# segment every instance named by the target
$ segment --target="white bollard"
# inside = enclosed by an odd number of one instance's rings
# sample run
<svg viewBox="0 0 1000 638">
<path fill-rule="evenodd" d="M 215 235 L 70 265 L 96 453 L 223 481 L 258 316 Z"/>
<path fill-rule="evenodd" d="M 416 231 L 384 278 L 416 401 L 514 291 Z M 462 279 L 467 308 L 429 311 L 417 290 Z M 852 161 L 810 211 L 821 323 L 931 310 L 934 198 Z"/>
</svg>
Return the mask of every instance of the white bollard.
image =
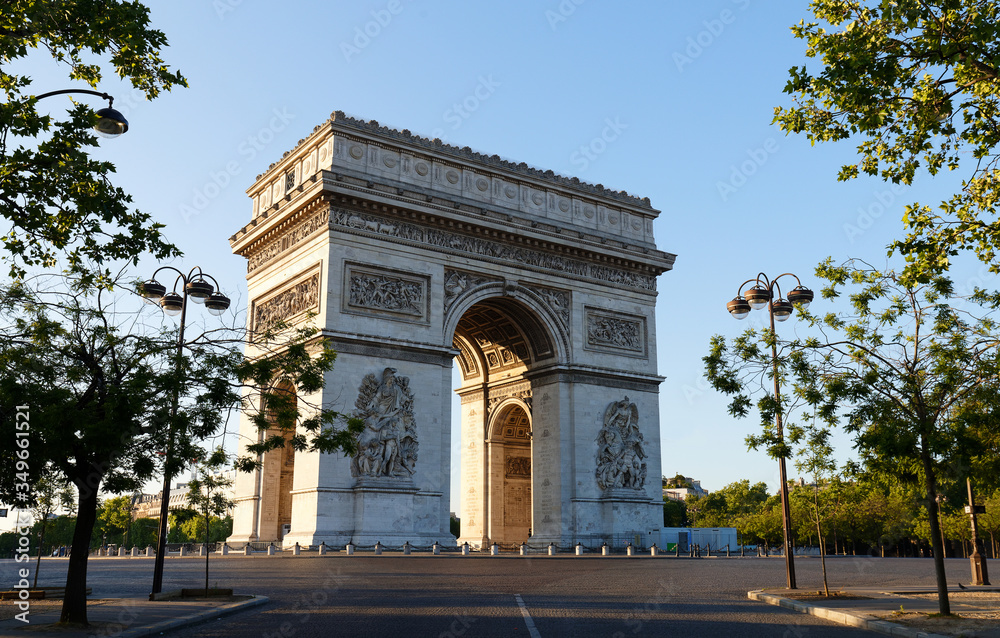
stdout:
<svg viewBox="0 0 1000 638">
<path fill-rule="evenodd" d="M 224 556 L 228 555 L 229 551 L 229 548 L 227 543 L 223 543 L 219 549 L 219 553 Z"/>
<path fill-rule="evenodd" d="M 150 557 L 154 555 L 153 549 L 152 546 L 147 546 L 145 553 L 146 557 Z"/>
<path fill-rule="evenodd" d="M 433 555 L 440 555 L 440 547 L 439 543 L 435 541 L 435 542 L 432 549 Z"/>
<path fill-rule="evenodd" d="M 655 557 L 659 555 L 659 548 L 654 544 L 650 549 L 651 556 Z"/>
<path fill-rule="evenodd" d="M 523 556 L 527 555 L 527 545 L 523 542 L 520 546 L 520 555 Z"/>
<path fill-rule="evenodd" d="M 403 550 L 403 554 L 406 555 L 410 555 L 411 551 L 411 547 L 408 541 L 407 541 L 405 542 L 404 543 Z"/>
<path fill-rule="evenodd" d="M 301 550 L 300 546 L 298 542 L 296 542 L 293 548 L 293 554 L 294 556 L 298 556 L 301 554 Z"/>
<path fill-rule="evenodd" d="M 267 554 L 268 556 L 272 556 L 276 554 L 276 549 L 274 545 L 270 543 L 267 549 Z"/>
<path fill-rule="evenodd" d="M 133 546 L 131 549 L 131 556 L 133 557 L 137 557 L 138 555 L 138 548 Z"/>
<path fill-rule="evenodd" d="M 462 546 L 462 555 L 464 556 L 468 556 L 470 551 L 469 545 L 466 541 Z"/>
<path fill-rule="evenodd" d="M 326 541 L 322 542 L 319 548 L 318 552 L 320 556 L 326 555 L 327 551 L 327 545 L 326 547 L 325 542 Z"/>
<path fill-rule="evenodd" d="M 626 547 L 627 552 L 627 556 L 634 556 L 634 547 L 630 544 Z"/>
<path fill-rule="evenodd" d="M 578 543 L 576 546 L 575 551 L 576 555 L 579 556 L 583 555 L 583 548 L 582 544 Z"/>
<path fill-rule="evenodd" d="M 199 548 L 199 556 L 205 556 L 207 553 L 207 547 L 205 544 L 201 544 Z"/>
<path fill-rule="evenodd" d="M 381 541 L 377 541 L 375 545 L 374 552 L 375 555 L 381 555 L 382 553 L 382 546 L 380 542 Z"/>
<path fill-rule="evenodd" d="M 548 555 L 552 556 L 555 555 L 555 547 L 553 543 L 548 544 Z"/>
<path fill-rule="evenodd" d="M 608 556 L 609 554 L 609 549 L 606 543 L 604 543 L 601 548 L 602 556 Z"/>
<path fill-rule="evenodd" d="M 491 546 L 490 551 L 491 556 L 495 556 L 499 555 L 499 548 L 498 544 L 494 542 Z"/>
<path fill-rule="evenodd" d="M 118 551 L 118 555 L 119 557 L 123 557 L 126 555 L 125 548 L 123 547 L 119 547 Z"/>
<path fill-rule="evenodd" d="M 346 544 L 346 552 L 349 556 L 353 555 L 355 550 L 355 546 L 351 543 Z"/>
<path fill-rule="evenodd" d="M 252 548 L 251 546 L 248 542 L 244 547 L 244 555 L 249 557 L 252 553 Z"/>
<path fill-rule="evenodd" d="M 186 546 L 182 545 L 181 545 L 179 554 L 181 557 L 185 557 L 187 555 L 187 551 Z"/>
</svg>

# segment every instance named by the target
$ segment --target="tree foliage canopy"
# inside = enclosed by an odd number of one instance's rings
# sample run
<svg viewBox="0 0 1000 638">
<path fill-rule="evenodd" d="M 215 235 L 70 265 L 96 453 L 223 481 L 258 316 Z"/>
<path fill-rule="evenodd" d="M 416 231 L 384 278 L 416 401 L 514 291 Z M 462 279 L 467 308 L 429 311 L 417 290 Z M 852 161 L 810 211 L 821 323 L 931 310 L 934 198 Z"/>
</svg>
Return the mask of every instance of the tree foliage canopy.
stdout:
<svg viewBox="0 0 1000 638">
<path fill-rule="evenodd" d="M 220 431 L 232 412 L 242 410 L 256 418 L 264 405 L 281 407 L 277 426 L 295 432 L 292 443 L 298 449 L 351 450 L 357 423 L 340 429 L 340 415 L 328 407 L 301 399 L 282 404 L 282 387 L 317 392 L 336 355 L 309 327 L 256 336 L 250 341 L 256 356 L 249 358 L 242 352 L 244 333 L 229 326 L 193 335 L 178 352 L 178 330 L 143 324 L 143 310 L 126 311 L 125 291 L 84 285 L 82 277 L 38 276 L 0 290 L 0 440 L 15 441 L 14 406 L 26 406 L 28 411 L 30 459 L 18 458 L 16 445 L 0 446 L 0 499 L 23 507 L 32 505 L 35 496 L 21 488 L 56 470 L 74 484 L 78 493 L 78 515 L 73 547 L 88 548 L 98 517 L 98 492 L 125 493 L 138 489 L 157 472 L 176 475 L 182 467 L 203 454 L 202 441 Z M 63 616 L 66 621 L 85 622 L 86 550 L 71 554 Z M 263 441 L 263 447 L 284 445 L 284 437 Z M 165 467 L 164 450 L 169 450 L 170 465 Z"/>
<path fill-rule="evenodd" d="M 949 613 L 938 521 L 938 499 L 942 482 L 956 482 L 969 474 L 969 459 L 975 457 L 985 461 L 990 451 L 983 449 L 990 407 L 1000 401 L 1000 362 L 998 326 L 983 298 L 957 298 L 950 280 L 940 274 L 919 285 L 854 259 L 836 266 L 829 259 L 817 268 L 816 275 L 829 283 L 821 293 L 826 300 L 848 293 L 851 310 L 817 317 L 805 313 L 805 319 L 822 334 L 791 346 L 807 354 L 808 365 L 795 381 L 797 394 L 806 398 L 818 417 L 833 427 L 846 418 L 845 429 L 852 434 L 865 469 L 876 477 L 892 476 L 894 481 L 920 487 L 933 542 L 941 613 Z M 993 451 L 993 464 L 999 459 Z"/>
<path fill-rule="evenodd" d="M 896 183 L 911 184 L 921 168 L 933 176 L 943 169 L 967 171 L 962 190 L 933 208 L 916 203 L 907 207 L 904 220 L 910 235 L 895 245 L 913 262 L 909 270 L 923 280 L 948 267 L 949 258 L 961 249 L 972 249 L 995 272 L 1000 272 L 1000 221 L 997 216 L 1000 187 L 997 147 L 1000 135 L 1000 6 L 996 2 L 977 0 L 813 0 L 809 6 L 817 21 L 802 22 L 792 28 L 794 36 L 807 42 L 806 56 L 820 60 L 820 72 L 809 72 L 805 66 L 791 68 L 785 92 L 793 96 L 794 106 L 775 108 L 775 121 L 786 133 L 804 133 L 812 143 L 858 138 L 859 162 L 843 166 L 838 178 L 845 181 L 863 173 Z"/>
<path fill-rule="evenodd" d="M 11 276 L 22 277 L 30 266 L 52 267 L 60 255 L 66 255 L 70 269 L 87 273 L 86 266 L 121 259 L 134 260 L 146 251 L 161 259 L 179 254 L 176 248 L 164 240 L 161 224 L 153 223 L 149 214 L 130 209 L 131 197 L 110 181 L 114 164 L 93 159 L 89 151 L 98 144 L 92 129 L 97 117 L 87 104 L 74 105 L 62 121 L 40 113 L 36 95 L 67 87 L 33 88 L 31 78 L 11 71 L 11 63 L 41 51 L 67 66 L 69 79 L 84 84 L 78 88 L 98 88 L 103 76 L 103 65 L 110 64 L 118 77 L 125 79 L 151 99 L 175 86 L 186 86 L 186 80 L 162 61 L 160 51 L 168 45 L 163 32 L 150 28 L 149 9 L 137 2 L 82 0 L 12 0 L 6 3 L 0 21 L 0 88 L 6 100 L 0 105 L 0 214 L 9 225 L 1 233 Z"/>
</svg>

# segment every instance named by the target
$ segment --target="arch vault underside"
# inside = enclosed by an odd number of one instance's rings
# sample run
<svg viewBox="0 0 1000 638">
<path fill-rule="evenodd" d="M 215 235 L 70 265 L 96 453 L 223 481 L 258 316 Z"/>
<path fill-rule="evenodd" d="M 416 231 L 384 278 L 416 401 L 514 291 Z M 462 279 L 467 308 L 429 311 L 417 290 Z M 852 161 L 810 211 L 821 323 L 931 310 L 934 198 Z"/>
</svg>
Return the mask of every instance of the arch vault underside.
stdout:
<svg viewBox="0 0 1000 638">
<path fill-rule="evenodd" d="M 253 219 L 231 238 L 234 252 L 247 257 L 251 331 L 280 319 L 293 324 L 314 322 L 332 342 L 339 356 L 321 394 L 303 400 L 330 404 L 365 421 L 355 457 L 298 453 L 290 458 L 265 459 L 260 473 L 238 477 L 233 540 L 274 540 L 305 545 L 470 543 L 595 544 L 624 537 L 644 544 L 660 526 L 658 375 L 655 353 L 654 310 L 657 276 L 670 268 L 674 256 L 655 249 L 651 222 L 659 213 L 647 201 L 337 114 L 259 177 L 252 189 Z M 451 427 L 461 427 L 460 498 L 450 503 Z M 461 424 L 451 424 L 452 366 L 460 372 Z M 449 533 L 449 509 L 457 510 L 462 522 L 461 539 Z M 241 423 L 241 433 L 253 441 L 258 435 L 250 422 Z"/>
</svg>

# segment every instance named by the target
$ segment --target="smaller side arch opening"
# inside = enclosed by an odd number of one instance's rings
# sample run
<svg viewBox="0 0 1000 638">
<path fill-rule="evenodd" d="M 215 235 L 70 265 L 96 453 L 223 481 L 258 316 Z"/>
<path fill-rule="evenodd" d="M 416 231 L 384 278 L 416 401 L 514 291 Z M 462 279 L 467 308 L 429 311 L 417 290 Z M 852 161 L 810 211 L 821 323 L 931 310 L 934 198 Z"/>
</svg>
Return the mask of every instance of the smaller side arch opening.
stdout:
<svg viewBox="0 0 1000 638">
<path fill-rule="evenodd" d="M 281 541 L 292 528 L 292 491 L 294 482 L 295 450 L 290 441 L 296 432 L 282 429 L 276 426 L 267 429 L 263 436 L 269 438 L 276 435 L 285 438 L 284 446 L 266 453 L 262 459 L 261 480 L 261 506 L 259 526 L 259 538 L 263 541 Z M 280 406 L 282 411 L 287 410 L 295 411 L 297 407 L 297 393 L 294 385 L 289 382 L 281 382 L 276 389 L 277 393 L 288 400 L 287 405 Z M 272 414 L 270 421 L 276 421 Z"/>
<path fill-rule="evenodd" d="M 498 406 L 489 426 L 488 474 L 491 509 L 489 536 L 490 541 L 509 546 L 515 546 L 527 541 L 530 536 L 532 523 L 531 424 L 530 408 L 523 401 L 511 399 Z"/>
</svg>

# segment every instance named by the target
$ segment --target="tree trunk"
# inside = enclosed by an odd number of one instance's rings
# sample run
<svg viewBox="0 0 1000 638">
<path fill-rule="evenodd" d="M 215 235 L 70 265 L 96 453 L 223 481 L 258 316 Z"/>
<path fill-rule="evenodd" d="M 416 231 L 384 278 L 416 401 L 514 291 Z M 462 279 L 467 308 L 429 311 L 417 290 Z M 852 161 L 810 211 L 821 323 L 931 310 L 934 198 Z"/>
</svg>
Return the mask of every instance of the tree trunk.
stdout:
<svg viewBox="0 0 1000 638">
<path fill-rule="evenodd" d="M 79 496 L 77 517 L 69 560 L 63 605 L 59 623 L 71 623 L 88 626 L 87 615 L 86 587 L 87 581 L 87 563 L 93 530 L 97 520 L 98 488 L 100 484 L 99 478 L 92 486 L 86 481 L 76 484 Z"/>
<path fill-rule="evenodd" d="M 939 613 L 950 616 L 950 610 L 944 561 L 942 536 L 939 522 L 936 483 L 932 459 L 927 446 L 926 437 L 921 436 L 921 458 L 925 483 L 926 501 L 936 579 L 939 607 Z"/>
<path fill-rule="evenodd" d="M 818 498 L 819 488 L 817 479 L 817 485 L 814 494 L 814 498 L 816 521 L 816 526 L 820 551 L 821 563 L 823 580 L 824 594 L 828 599 L 830 595 L 828 584 L 827 571 L 825 559 L 825 546 L 821 524 L 821 515 Z"/>
<path fill-rule="evenodd" d="M 209 545 L 210 536 L 209 531 L 209 514 L 206 508 L 205 515 L 205 522 L 206 526 L 205 535 L 205 551 L 206 555 L 205 570 L 205 597 L 208 598 L 209 586 L 209 560 L 210 556 Z"/>
</svg>

